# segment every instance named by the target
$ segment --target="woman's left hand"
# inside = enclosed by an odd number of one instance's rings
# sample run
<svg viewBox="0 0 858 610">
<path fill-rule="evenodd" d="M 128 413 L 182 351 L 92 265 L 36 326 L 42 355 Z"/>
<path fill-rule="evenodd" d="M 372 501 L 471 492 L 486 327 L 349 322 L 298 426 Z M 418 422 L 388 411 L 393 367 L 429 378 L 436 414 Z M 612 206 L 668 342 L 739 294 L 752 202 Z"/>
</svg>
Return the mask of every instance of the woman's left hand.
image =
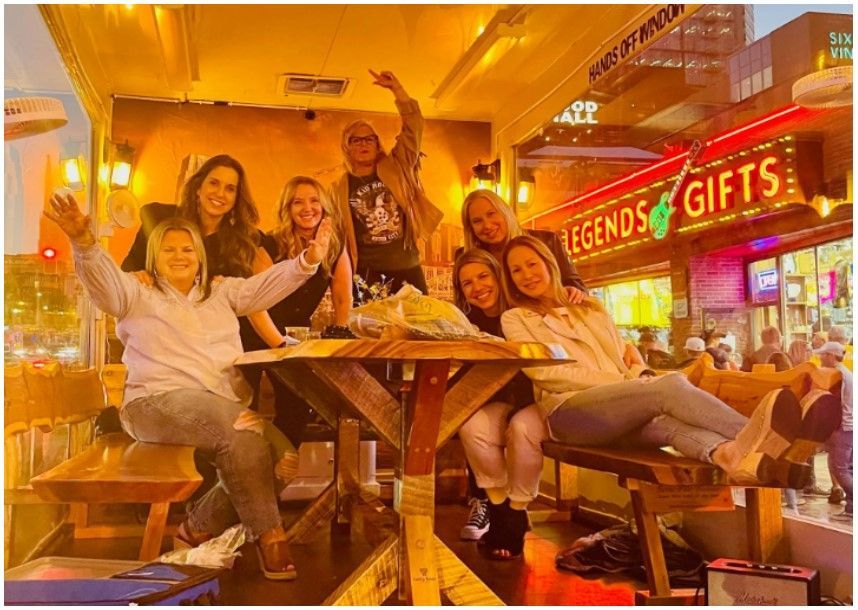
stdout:
<svg viewBox="0 0 858 610">
<path fill-rule="evenodd" d="M 570 286 L 565 286 L 566 295 L 569 300 L 571 304 L 580 304 L 584 299 L 587 295 L 587 293 L 577 288 Z"/>
<path fill-rule="evenodd" d="M 315 236 L 308 244 L 304 257 L 306 262 L 311 265 L 315 265 L 321 262 L 325 257 L 328 251 L 333 230 L 331 219 L 329 217 L 322 220 L 318 228 Z"/>
<path fill-rule="evenodd" d="M 642 356 L 636 347 L 626 342 L 623 358 L 623 361 L 626 366 L 630 368 L 635 364 L 646 366 Z"/>
</svg>

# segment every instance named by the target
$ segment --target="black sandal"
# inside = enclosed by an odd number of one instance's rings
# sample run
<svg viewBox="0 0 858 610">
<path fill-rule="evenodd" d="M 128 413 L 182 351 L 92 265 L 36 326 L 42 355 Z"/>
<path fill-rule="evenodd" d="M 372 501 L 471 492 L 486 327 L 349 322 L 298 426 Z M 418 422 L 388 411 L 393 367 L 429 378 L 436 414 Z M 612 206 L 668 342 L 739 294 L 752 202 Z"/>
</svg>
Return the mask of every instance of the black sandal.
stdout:
<svg viewBox="0 0 858 610">
<path fill-rule="evenodd" d="M 498 506 L 499 515 L 496 521 L 493 513 L 490 529 L 483 538 L 487 538 L 495 523 L 499 523 L 493 536 L 482 545 L 481 549 L 489 559 L 503 561 L 514 559 L 520 556 L 523 551 L 525 533 L 530 530 L 529 518 L 526 510 L 516 510 L 511 508 L 508 500 Z"/>
</svg>

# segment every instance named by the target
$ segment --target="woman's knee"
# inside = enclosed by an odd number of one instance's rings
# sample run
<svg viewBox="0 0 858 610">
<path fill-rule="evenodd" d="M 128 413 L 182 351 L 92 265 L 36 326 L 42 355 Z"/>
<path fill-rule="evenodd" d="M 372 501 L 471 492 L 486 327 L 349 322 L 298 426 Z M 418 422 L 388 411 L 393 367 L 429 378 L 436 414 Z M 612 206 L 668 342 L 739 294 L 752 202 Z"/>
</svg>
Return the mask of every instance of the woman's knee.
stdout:
<svg viewBox="0 0 858 610">
<path fill-rule="evenodd" d="M 547 438 L 547 432 L 544 419 L 539 411 L 533 407 L 528 407 L 517 412 L 510 420 L 506 433 L 508 444 L 514 444 L 518 442 L 525 442 L 532 445 L 538 445 Z"/>
</svg>

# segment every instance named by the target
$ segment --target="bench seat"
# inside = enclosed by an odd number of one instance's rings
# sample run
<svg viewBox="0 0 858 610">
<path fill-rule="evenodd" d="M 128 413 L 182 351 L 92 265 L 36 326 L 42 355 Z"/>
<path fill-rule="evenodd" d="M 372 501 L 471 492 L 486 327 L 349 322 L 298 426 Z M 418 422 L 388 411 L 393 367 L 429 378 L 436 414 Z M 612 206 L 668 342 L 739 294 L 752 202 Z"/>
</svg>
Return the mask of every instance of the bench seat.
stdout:
<svg viewBox="0 0 858 610">
<path fill-rule="evenodd" d="M 140 560 L 148 561 L 159 555 L 170 503 L 188 500 L 203 480 L 194 466 L 194 447 L 137 442 L 123 433 L 113 433 L 97 438 L 89 448 L 49 470 L 31 479 L 32 488 L 43 501 L 86 505 L 106 503 L 150 503 L 149 517 L 144 531 L 140 554 Z"/>
<path fill-rule="evenodd" d="M 625 450 L 602 447 L 581 447 L 546 440 L 543 444 L 544 455 L 555 460 L 556 499 L 559 505 L 565 503 L 563 487 L 576 487 L 577 467 L 616 474 L 622 487 L 629 491 L 647 573 L 649 588 L 648 597 L 642 594 L 636 597 L 642 603 L 673 604 L 657 520 L 657 514 L 676 511 L 718 511 L 734 509 L 732 487 L 724 472 L 713 465 L 679 455 L 673 449 Z M 716 396 L 743 414 L 750 415 L 763 396 L 772 390 L 788 386 L 800 397 L 815 388 L 839 392 L 840 374 L 832 369 L 818 369 L 812 364 L 806 363 L 780 373 L 750 373 L 715 370 L 710 356 L 705 354 L 683 372 L 694 385 Z M 745 488 L 749 557 L 756 561 L 773 561 L 777 550 L 782 550 L 782 520 L 779 486 Z M 790 480 L 796 487 L 811 477 L 811 466 L 795 465 Z"/>
</svg>

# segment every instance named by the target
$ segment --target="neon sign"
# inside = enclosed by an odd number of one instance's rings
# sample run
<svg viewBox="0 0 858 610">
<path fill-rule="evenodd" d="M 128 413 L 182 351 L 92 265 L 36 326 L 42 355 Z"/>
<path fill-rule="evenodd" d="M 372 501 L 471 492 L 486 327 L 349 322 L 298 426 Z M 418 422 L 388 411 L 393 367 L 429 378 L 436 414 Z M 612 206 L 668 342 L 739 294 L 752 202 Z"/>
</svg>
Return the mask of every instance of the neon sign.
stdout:
<svg viewBox="0 0 858 610">
<path fill-rule="evenodd" d="M 743 151 L 725 159 L 714 160 L 703 167 L 694 169 L 681 186 L 675 199 L 674 226 L 676 231 L 682 232 L 704 227 L 716 221 L 728 222 L 762 211 L 763 207 L 780 206 L 784 201 L 795 202 L 805 201 L 797 181 L 794 144 L 788 136 L 778 142 L 762 144 L 751 151 Z M 674 179 L 669 178 L 624 195 L 615 200 L 584 210 L 567 220 L 561 235 L 569 253 L 574 257 L 598 251 L 610 251 L 652 239 L 650 223 L 651 211 L 657 206 L 666 185 Z"/>
<path fill-rule="evenodd" d="M 828 36 L 829 42 L 829 53 L 833 59 L 853 59 L 853 34 L 850 32 L 829 32 Z"/>
<path fill-rule="evenodd" d="M 769 270 L 761 271 L 756 273 L 758 292 L 765 292 L 778 289 L 778 276 L 777 269 L 771 269 Z"/>
</svg>

